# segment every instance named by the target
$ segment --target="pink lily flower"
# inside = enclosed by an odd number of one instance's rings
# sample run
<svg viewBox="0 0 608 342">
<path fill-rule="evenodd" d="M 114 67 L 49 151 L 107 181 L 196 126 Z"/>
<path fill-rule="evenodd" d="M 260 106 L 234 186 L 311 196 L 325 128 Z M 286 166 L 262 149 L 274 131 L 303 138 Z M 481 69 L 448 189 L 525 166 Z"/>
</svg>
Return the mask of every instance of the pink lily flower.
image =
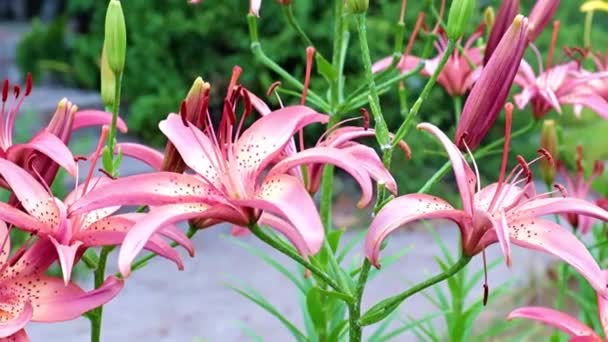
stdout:
<svg viewBox="0 0 608 342">
<path fill-rule="evenodd" d="M 575 62 L 560 64 L 551 67 L 546 70 L 541 70 L 537 77 L 532 68 L 526 61 L 522 61 L 515 83 L 522 87 L 522 91 L 513 98 L 519 109 L 523 109 L 527 104 L 531 103 L 533 115 L 538 119 L 543 117 L 552 109 L 561 114 L 561 106 L 565 104 L 574 106 L 575 115 L 580 116 L 583 107 L 590 108 L 599 115 L 608 119 L 608 102 L 596 91 L 587 85 L 592 81 L 608 77 L 606 73 L 596 73 L 588 75 L 582 74 L 579 64 Z"/>
<path fill-rule="evenodd" d="M 236 84 L 239 72 L 235 72 L 229 85 L 219 129 L 215 130 L 208 113 L 204 113 L 205 125 L 200 129 L 186 119 L 187 108 L 182 104 L 181 115 L 171 114 L 158 125 L 179 152 L 187 166 L 197 174 L 180 174 L 168 172 L 160 172 L 121 178 L 93 190 L 75 207 L 76 211 L 86 211 L 121 204 L 144 204 L 158 206 L 153 209 L 131 229 L 124 241 L 119 256 L 119 267 L 124 276 L 129 275 L 131 263 L 150 237 L 162 225 L 184 220 L 197 219 L 203 227 L 220 222 L 229 222 L 238 226 L 248 226 L 257 222 L 263 212 L 270 217 L 274 228 L 286 236 L 303 256 L 315 254 L 320 249 L 324 236 L 324 230 L 313 201 L 300 180 L 294 176 L 292 170 L 304 164 L 325 163 L 333 164 L 347 171 L 359 182 L 363 192 L 359 205 L 363 206 L 371 202 L 372 186 L 370 176 L 349 153 L 334 147 L 323 147 L 307 149 L 285 158 L 280 157 L 297 131 L 311 123 L 326 123 L 329 117 L 302 105 L 286 107 L 268 114 L 257 120 L 248 128 L 244 130 L 244 120 L 252 111 L 251 97 Z M 243 99 L 244 111 L 239 122 L 236 121 L 235 109 L 238 99 Z"/>
<path fill-rule="evenodd" d="M 424 194 L 410 194 L 398 197 L 390 202 L 380 211 L 372 222 L 365 241 L 365 254 L 373 265 L 379 267 L 379 254 L 382 241 L 393 231 L 404 224 L 423 219 L 445 219 L 453 221 L 460 228 L 462 251 L 464 255 L 473 256 L 484 250 L 489 245 L 498 242 L 505 257 L 507 265 L 511 265 L 510 242 L 525 248 L 546 252 L 557 256 L 577 269 L 599 293 L 608 298 L 607 282 L 599 267 L 587 249 L 572 233 L 553 222 L 540 217 L 556 213 L 573 213 L 591 216 L 608 221 L 608 212 L 587 201 L 571 197 L 553 198 L 546 194 L 535 195 L 529 165 L 522 158 L 518 156 L 519 165 L 505 178 L 510 126 L 510 115 L 499 181 L 482 189 L 479 184 L 478 172 L 471 169 L 459 150 L 444 133 L 429 123 L 418 124 L 418 128 L 434 135 L 443 145 L 451 160 L 463 208 L 459 211 L 446 201 L 437 197 Z"/>
<path fill-rule="evenodd" d="M 0 159 L 0 174 L 11 188 L 25 212 L 19 210 L 12 206 L 0 202 L 0 219 L 15 225 L 22 229 L 50 239 L 55 247 L 58 255 L 65 283 L 69 282 L 72 269 L 80 255 L 89 247 L 98 246 L 119 245 L 123 240 L 127 233 L 144 214 L 112 215 L 120 206 L 78 213 L 74 212 L 73 207 L 78 206 L 79 202 L 85 198 L 87 193 L 95 188 L 109 182 L 106 178 L 93 179 L 91 170 L 85 183 L 79 186 L 62 201 L 54 197 L 48 188 L 44 186 L 27 172 L 11 162 Z M 149 240 L 145 246 L 149 250 L 176 262 L 183 269 L 180 256 L 162 237 L 171 238 L 186 248 L 192 256 L 194 252 L 191 241 L 175 227 L 166 225 L 158 233 Z M 100 144 L 105 140 L 105 134 L 101 135 Z M 92 163 L 94 165 L 98 158 L 95 158 Z M 99 145 L 97 157 L 101 149 Z"/>
<path fill-rule="evenodd" d="M 466 41 L 461 51 L 457 48 L 448 59 L 437 80 L 450 96 L 462 96 L 470 89 L 481 74 L 481 67 L 483 59 L 481 49 L 473 46 L 476 40 L 482 36 L 485 27 L 482 23 L 478 28 Z M 402 73 L 406 73 L 414 69 L 421 61 L 425 63 L 421 73 L 429 78 L 434 73 L 447 47 L 447 37 L 445 31 L 441 30 L 435 43 L 435 47 L 438 53 L 435 57 L 427 60 L 423 60 L 418 57 L 410 55 L 404 55 L 397 65 L 397 67 Z M 393 57 L 389 56 L 380 60 L 373 64 L 372 69 L 375 73 L 383 71 L 391 65 Z"/>
<path fill-rule="evenodd" d="M 0 341 L 29 341 L 24 328 L 30 321 L 37 322 L 60 322 L 74 319 L 79 317 L 86 312 L 110 301 L 118 294 L 124 285 L 123 281 L 110 276 L 100 288 L 88 292 L 84 291 L 74 283 L 65 284 L 61 279 L 45 275 L 46 270 L 56 259 L 52 244 L 47 240 L 39 240 L 24 251 L 18 252 L 9 259 L 10 247 L 10 241 L 8 229 L 4 223 L 0 221 L 0 241 L 1 245 L 0 262 L 0 289 L 3 318 L 0 327 Z"/>
<path fill-rule="evenodd" d="M 566 333 L 571 337 L 568 341 L 573 342 L 604 342 L 605 340 L 591 328 L 574 317 L 562 312 L 549 308 L 533 306 L 529 306 L 520 308 L 513 310 L 506 319 L 511 320 L 515 318 L 523 318 L 538 321 L 556 328 Z M 605 336 L 608 336 L 608 301 L 603 297 L 599 295 L 597 297 L 599 321 L 602 327 Z"/>
<path fill-rule="evenodd" d="M 596 161 L 592 172 L 586 180 L 585 177 L 585 171 L 583 165 L 583 153 L 582 146 L 578 145 L 577 150 L 576 166 L 577 168 L 575 177 L 565 168 L 564 163 L 558 162 L 557 166 L 560 176 L 566 181 L 566 190 L 569 195 L 573 197 L 588 200 L 591 190 L 592 183 L 595 179 L 603 174 L 604 170 L 604 161 Z M 592 228 L 595 222 L 593 218 L 584 215 L 568 214 L 563 215 L 572 226 L 581 232 L 581 234 L 587 234 Z"/>
<path fill-rule="evenodd" d="M 605 100 L 608 101 L 608 78 L 598 78 L 600 79 L 592 80 L 589 84 L 595 91 L 598 94 Z M 596 53 L 591 56 L 595 64 L 597 73 L 598 72 L 604 73 L 608 72 L 608 51 L 602 55 L 601 53 Z"/>
<path fill-rule="evenodd" d="M 109 124 L 112 118 L 111 114 L 103 111 L 95 110 L 77 111 L 77 107 L 66 99 L 59 102 L 57 109 L 47 127 L 35 135 L 29 142 L 22 144 L 13 144 L 13 127 L 18 113 L 24 101 L 30 94 L 32 90 L 32 81 L 30 73 L 26 78 L 26 84 L 24 92 L 18 85 L 13 86 L 12 92 L 13 96 L 9 96 L 11 91 L 9 80 L 4 80 L 2 88 L 2 101 L 0 109 L 0 158 L 9 160 L 25 168 L 33 164 L 43 173 L 42 178 L 46 184 L 51 184 L 60 165 L 73 176 L 77 168 L 72 155 L 67 146 L 72 132 L 78 129 L 90 126 Z M 119 118 L 117 127 L 124 133 L 127 129 L 125 123 Z M 34 155 L 34 151 L 38 152 L 43 155 L 37 155 L 34 161 L 30 160 Z M 0 178 L 0 186 L 7 187 L 6 183 Z"/>
</svg>

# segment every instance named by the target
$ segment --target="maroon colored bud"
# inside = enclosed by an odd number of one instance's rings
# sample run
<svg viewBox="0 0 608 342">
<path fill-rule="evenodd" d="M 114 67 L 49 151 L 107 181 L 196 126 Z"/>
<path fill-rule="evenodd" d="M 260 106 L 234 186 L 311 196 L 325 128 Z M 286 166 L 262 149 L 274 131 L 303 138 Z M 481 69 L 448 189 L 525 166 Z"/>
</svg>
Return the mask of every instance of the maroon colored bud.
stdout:
<svg viewBox="0 0 608 342">
<path fill-rule="evenodd" d="M 32 83 L 32 76 L 30 72 L 28 72 L 26 78 L 26 83 L 25 96 L 29 96 L 29 95 L 31 92 L 33 84 Z"/>
<path fill-rule="evenodd" d="M 462 148 L 464 140 L 469 148 L 473 149 L 477 147 L 495 122 L 505 102 L 520 64 L 527 44 L 528 24 L 528 19 L 518 14 L 502 38 L 473 88 L 464 106 L 460 122 L 459 122 L 455 138 L 455 142 Z M 467 133 L 466 139 L 461 138 Z"/>
<path fill-rule="evenodd" d="M 493 24 L 486 46 L 484 56 L 484 65 L 488 63 L 490 57 L 496 48 L 501 39 L 513 21 L 515 17 L 519 12 L 519 7 L 520 5 L 519 0 L 506 0 L 501 3 Z"/>
<path fill-rule="evenodd" d="M 560 3 L 560 0 L 538 0 L 532 9 L 529 16 L 529 33 L 528 38 L 530 42 L 534 41 L 540 34 L 548 24 L 551 20 L 557 9 Z"/>
</svg>

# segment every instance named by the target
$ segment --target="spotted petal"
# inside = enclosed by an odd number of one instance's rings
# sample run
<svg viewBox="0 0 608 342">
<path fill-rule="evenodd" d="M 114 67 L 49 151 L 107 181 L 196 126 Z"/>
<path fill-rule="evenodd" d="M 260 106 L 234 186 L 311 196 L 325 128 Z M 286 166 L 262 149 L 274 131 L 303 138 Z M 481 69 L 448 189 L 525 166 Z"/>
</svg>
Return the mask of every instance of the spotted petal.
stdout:
<svg viewBox="0 0 608 342">
<path fill-rule="evenodd" d="M 554 214 L 565 213 L 584 215 L 596 218 L 604 221 L 608 221 L 608 211 L 607 211 L 588 201 L 581 199 L 571 197 L 559 198 L 546 198 L 534 200 L 523 204 L 515 209 L 512 214 L 513 216 L 518 218 L 525 217 L 537 217 Z"/>
<path fill-rule="evenodd" d="M 594 259 L 585 246 L 576 236 L 557 224 L 547 220 L 530 218 L 519 220 L 509 221 L 509 232 L 511 240 L 513 243 L 522 247 L 546 252 L 559 258 L 573 267 L 584 277 L 597 292 L 603 296 L 608 298 L 608 294 L 607 281 L 605 276 Z"/>
<path fill-rule="evenodd" d="M 385 238 L 392 232 L 401 226 L 418 220 L 427 219 L 448 219 L 460 225 L 466 214 L 463 212 L 455 209 L 447 202 L 439 198 L 424 194 L 410 194 L 395 198 L 383 207 L 372 222 L 366 236 L 364 246 L 366 256 L 374 266 L 380 268 L 379 258 L 380 247 Z"/>
<path fill-rule="evenodd" d="M 22 330 L 32 318 L 33 314 L 33 310 L 32 305 L 27 301 L 18 313 L 8 312 L 5 310 L 8 308 L 3 308 L 3 316 L 8 316 L 8 319 L 0 322 L 0 338 L 5 338 L 10 336 Z M 12 316 L 13 314 L 17 314 L 17 316 Z M 11 341 L 8 338 L 7 341 Z"/>
</svg>

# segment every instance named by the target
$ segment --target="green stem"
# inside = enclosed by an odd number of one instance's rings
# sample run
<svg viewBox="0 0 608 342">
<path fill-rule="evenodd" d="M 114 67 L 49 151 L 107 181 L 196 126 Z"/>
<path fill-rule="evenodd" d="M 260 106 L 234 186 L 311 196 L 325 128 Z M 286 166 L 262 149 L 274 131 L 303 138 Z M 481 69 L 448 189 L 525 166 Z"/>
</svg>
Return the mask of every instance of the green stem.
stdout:
<svg viewBox="0 0 608 342">
<path fill-rule="evenodd" d="M 591 45 L 591 36 L 594 12 L 592 11 L 588 11 L 585 18 L 584 29 L 584 41 L 585 47 L 590 47 Z"/>
<path fill-rule="evenodd" d="M 399 128 L 392 143 L 394 147 L 406 136 L 423 103 L 425 102 L 429 95 L 431 90 L 435 84 L 448 59 L 451 55 L 456 45 L 455 41 L 451 40 L 448 40 L 448 45 L 435 71 L 424 87 L 420 95 L 413 105 L 408 116 Z"/>
<path fill-rule="evenodd" d="M 250 230 L 254 235 L 267 244 L 306 268 L 328 285 L 338 292 L 345 293 L 341 287 L 330 277 L 325 272 L 302 257 L 296 251 L 289 247 L 279 243 L 262 231 L 263 230 L 256 224 L 250 226 Z"/>
<path fill-rule="evenodd" d="M 355 291 L 355 302 L 349 305 L 349 337 L 351 342 L 357 341 L 355 342 L 361 341 L 362 335 L 362 330 L 363 326 L 360 322 L 361 303 L 363 294 L 369 273 L 371 266 L 371 264 L 367 258 L 365 258 L 360 272 L 357 284 Z"/>
<path fill-rule="evenodd" d="M 250 47 L 256 59 L 264 65 L 276 73 L 289 83 L 301 91 L 305 88 L 303 84 L 266 55 L 262 48 L 261 44 L 258 38 L 256 17 L 249 13 L 248 18 L 249 28 L 251 43 Z M 313 101 L 324 111 L 329 112 L 330 108 L 326 101 L 325 101 L 313 91 L 309 89 L 308 98 Z"/>
<path fill-rule="evenodd" d="M 457 262 L 448 269 L 426 280 L 419 283 L 399 294 L 383 300 L 371 307 L 360 319 L 360 324 L 364 326 L 375 323 L 385 318 L 397 308 L 405 300 L 411 296 L 450 277 L 457 273 L 467 265 L 470 261 L 471 257 L 462 255 Z"/>
<path fill-rule="evenodd" d="M 110 128 L 106 142 L 107 146 L 106 152 L 111 157 L 107 159 L 111 161 L 111 164 L 103 166 L 112 176 L 117 176 L 114 163 L 114 149 L 116 145 L 116 141 L 117 123 L 120 105 L 121 93 L 122 74 L 117 75 L 115 85 L 115 94 L 113 106 L 112 111 L 112 120 Z"/>
<path fill-rule="evenodd" d="M 356 15 L 357 26 L 361 51 L 361 56 L 367 82 L 369 89 L 369 97 L 372 114 L 375 123 L 374 128 L 376 132 L 376 137 L 381 149 L 385 150 L 390 147 L 389 140 L 389 134 L 387 126 L 381 111 L 379 97 L 371 67 L 372 65 L 367 38 L 367 33 L 366 18 L 365 14 Z"/>
<path fill-rule="evenodd" d="M 440 180 L 450 171 L 451 167 L 451 162 L 448 160 L 440 169 L 436 171 L 418 191 L 418 193 L 425 193 L 429 191 L 432 186 Z M 481 148 L 474 153 L 474 158 L 481 158 L 487 155 L 492 153 L 494 149 L 500 147 L 504 142 L 504 137 L 503 137 Z M 533 130 L 541 122 L 534 120 L 524 127 L 513 133 L 511 137 L 513 139 L 528 133 Z M 467 155 L 466 158 L 470 158 Z"/>
<path fill-rule="evenodd" d="M 332 109 L 331 114 L 336 116 L 340 113 L 337 109 L 339 104 L 342 100 L 343 96 L 343 69 L 346 50 L 346 45 L 348 42 L 348 34 L 344 11 L 344 5 L 340 0 L 335 1 L 334 15 L 335 21 L 333 39 L 332 67 L 336 70 L 337 74 L 335 78 L 331 80 L 329 89 L 330 97 L 330 104 Z"/>
<path fill-rule="evenodd" d="M 308 46 L 312 47 L 315 46 L 298 23 L 294 15 L 293 11 L 293 7 L 291 3 L 286 5 L 282 5 L 283 13 L 289 25 L 296 33 L 300 38 L 304 44 L 308 47 Z"/>
<path fill-rule="evenodd" d="M 454 108 L 454 112 L 455 124 L 457 125 L 460 120 L 460 117 L 462 109 L 462 97 L 460 96 L 455 96 L 451 99 L 453 99 Z"/>
<path fill-rule="evenodd" d="M 101 287 L 105 279 L 105 270 L 109 253 L 113 250 L 114 246 L 110 247 L 103 247 L 100 253 L 99 260 L 96 268 L 94 274 L 94 284 L 96 289 Z M 101 327 L 103 315 L 103 306 L 100 306 L 92 311 L 91 316 L 91 342 L 100 342 L 101 332 Z"/>
</svg>

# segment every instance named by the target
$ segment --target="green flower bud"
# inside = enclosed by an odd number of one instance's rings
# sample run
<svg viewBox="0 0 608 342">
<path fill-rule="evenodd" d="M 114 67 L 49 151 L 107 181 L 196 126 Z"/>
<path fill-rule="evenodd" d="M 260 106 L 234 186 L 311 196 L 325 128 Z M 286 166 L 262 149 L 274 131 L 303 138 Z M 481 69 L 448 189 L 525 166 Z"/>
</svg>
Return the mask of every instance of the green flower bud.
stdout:
<svg viewBox="0 0 608 342">
<path fill-rule="evenodd" d="M 126 28 L 125 21 L 120 1 L 116 0 L 110 0 L 106 13 L 105 24 L 105 45 L 107 56 L 108 65 L 115 75 L 120 75 L 124 69 L 126 50 Z"/>
<path fill-rule="evenodd" d="M 108 62 L 105 42 L 101 53 L 102 54 L 100 62 L 100 73 L 101 85 L 100 85 L 102 101 L 105 106 L 110 108 L 113 107 L 115 98 L 115 89 L 116 78 L 114 72 L 110 68 Z"/>
<path fill-rule="evenodd" d="M 368 10 L 369 6 L 369 0 L 346 0 L 345 3 L 346 8 L 347 12 L 355 14 L 360 14 L 364 13 Z"/>
<path fill-rule="evenodd" d="M 447 35 L 449 39 L 456 40 L 460 38 L 463 34 L 466 26 L 472 16 L 475 5 L 475 0 L 454 0 L 451 5 L 448 17 L 447 28 Z"/>
<path fill-rule="evenodd" d="M 553 184 L 556 176 L 556 169 L 553 160 L 558 160 L 558 136 L 555 121 L 553 120 L 544 120 L 541 132 L 540 143 L 540 147 L 546 151 L 552 158 L 550 159 L 546 158 L 542 158 L 540 162 L 540 166 L 542 177 L 546 184 Z"/>
</svg>

